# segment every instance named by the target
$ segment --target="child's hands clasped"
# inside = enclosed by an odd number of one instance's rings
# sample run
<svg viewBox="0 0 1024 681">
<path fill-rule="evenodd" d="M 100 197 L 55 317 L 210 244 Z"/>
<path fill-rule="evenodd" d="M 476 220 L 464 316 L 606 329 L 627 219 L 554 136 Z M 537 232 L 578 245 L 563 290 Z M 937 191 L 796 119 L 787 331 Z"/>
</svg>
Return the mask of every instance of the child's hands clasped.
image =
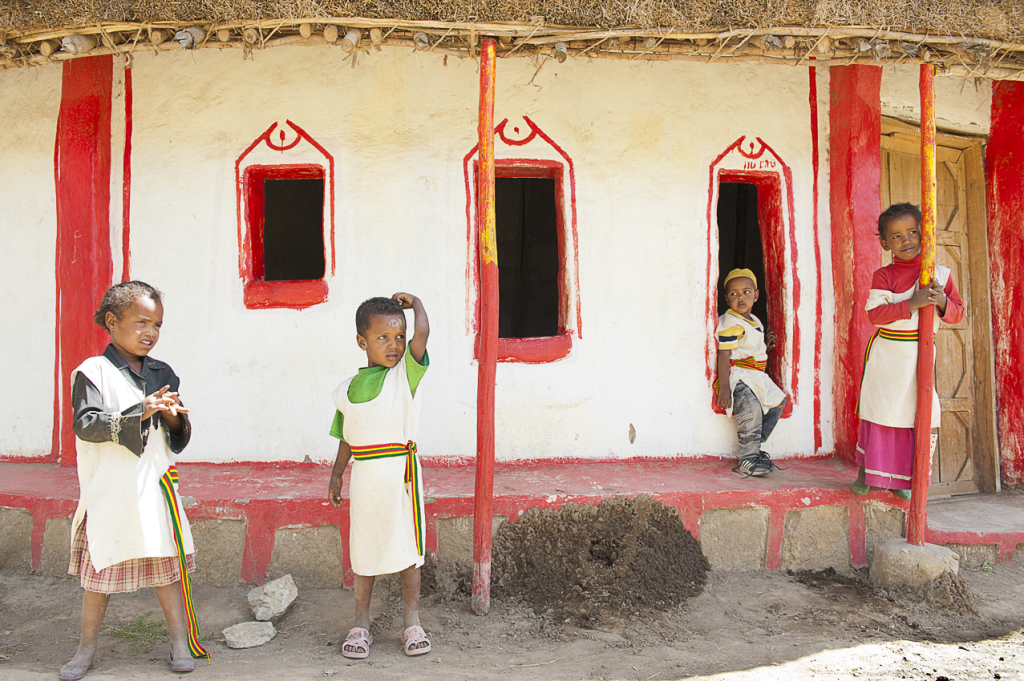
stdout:
<svg viewBox="0 0 1024 681">
<path fill-rule="evenodd" d="M 776 344 L 776 337 L 773 331 L 768 331 L 765 335 L 766 351 L 770 352 L 774 348 Z"/>
<path fill-rule="evenodd" d="M 149 395 L 144 399 L 143 406 L 144 411 L 142 417 L 144 419 L 148 418 L 159 412 L 170 416 L 176 418 L 179 413 L 187 413 L 190 411 L 181 405 L 177 392 L 168 392 L 171 386 L 165 385 L 159 390 Z"/>
<path fill-rule="evenodd" d="M 942 286 L 933 278 L 927 286 L 916 291 L 910 299 L 909 303 L 911 312 L 929 305 L 937 305 L 940 311 L 944 311 L 946 304 L 946 297 Z"/>
</svg>

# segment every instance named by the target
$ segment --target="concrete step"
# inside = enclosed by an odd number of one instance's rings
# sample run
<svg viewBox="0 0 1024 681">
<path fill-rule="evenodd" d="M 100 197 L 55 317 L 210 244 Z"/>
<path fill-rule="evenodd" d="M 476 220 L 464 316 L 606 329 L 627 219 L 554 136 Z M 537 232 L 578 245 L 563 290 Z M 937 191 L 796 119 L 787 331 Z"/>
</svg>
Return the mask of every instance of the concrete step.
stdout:
<svg viewBox="0 0 1024 681">
<path fill-rule="evenodd" d="M 946 545 L 960 554 L 960 568 L 978 568 L 986 563 L 993 565 L 997 562 L 1005 562 L 1024 557 L 1024 491 L 1014 490 L 1004 490 L 998 494 L 979 494 L 930 499 L 928 505 L 928 529 L 925 540 L 933 543 Z"/>
<path fill-rule="evenodd" d="M 734 461 L 715 459 L 611 462 L 585 461 L 499 464 L 495 471 L 493 508 L 495 526 L 534 507 L 556 508 L 568 503 L 598 503 L 607 498 L 645 494 L 677 509 L 685 526 L 698 538 L 714 569 L 847 569 L 866 565 L 876 546 L 890 538 L 903 536 L 907 503 L 882 490 L 858 497 L 848 490 L 857 470 L 850 462 L 834 459 L 782 461 L 783 468 L 764 478 L 741 478 L 730 471 Z M 197 545 L 198 581 L 219 586 L 263 582 L 290 572 L 300 585 L 323 588 L 352 582 L 346 545 L 350 522 L 347 505 L 335 509 L 325 500 L 330 468 L 305 464 L 275 463 L 217 465 L 181 463 L 180 488 Z M 0 569 L 30 571 L 57 576 L 66 574 L 71 518 L 78 501 L 77 471 L 54 464 L 0 463 Z M 424 466 L 428 550 L 450 559 L 471 560 L 474 475 L 473 466 Z M 1024 532 L 1001 539 L 1024 543 Z M 1004 548 L 997 549 L 997 558 L 1007 560 Z"/>
</svg>

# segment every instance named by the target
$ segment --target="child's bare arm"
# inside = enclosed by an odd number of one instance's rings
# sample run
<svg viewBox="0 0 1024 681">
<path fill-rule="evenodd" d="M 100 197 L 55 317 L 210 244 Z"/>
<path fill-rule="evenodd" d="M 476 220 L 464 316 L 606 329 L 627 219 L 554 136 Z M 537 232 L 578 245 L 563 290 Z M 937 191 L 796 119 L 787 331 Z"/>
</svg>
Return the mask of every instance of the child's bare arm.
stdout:
<svg viewBox="0 0 1024 681">
<path fill-rule="evenodd" d="M 732 405 L 732 398 L 730 386 L 730 366 L 731 350 L 719 350 L 717 362 L 718 378 L 718 392 L 716 396 L 718 405 L 723 409 L 729 409 Z"/>
<path fill-rule="evenodd" d="M 404 309 L 412 308 L 415 316 L 413 337 L 408 341 L 408 348 L 415 360 L 421 363 L 423 359 L 429 334 L 429 321 L 423 305 L 419 298 L 411 294 L 398 292 L 391 297 L 401 304 Z"/>
<path fill-rule="evenodd" d="M 342 485 L 344 472 L 350 459 L 352 454 L 350 446 L 343 439 L 339 444 L 336 460 L 333 468 L 328 491 L 328 498 L 332 506 L 339 507 L 342 502 Z"/>
</svg>

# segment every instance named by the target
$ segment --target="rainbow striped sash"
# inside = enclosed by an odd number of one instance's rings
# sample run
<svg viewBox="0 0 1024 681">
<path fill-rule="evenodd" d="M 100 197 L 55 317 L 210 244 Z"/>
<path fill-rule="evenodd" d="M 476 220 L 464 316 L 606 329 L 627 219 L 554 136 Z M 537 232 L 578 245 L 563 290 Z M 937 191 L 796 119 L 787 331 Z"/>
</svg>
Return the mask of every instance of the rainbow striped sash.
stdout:
<svg viewBox="0 0 1024 681">
<path fill-rule="evenodd" d="M 764 372 L 766 370 L 767 360 L 759 361 L 752 357 L 735 360 L 730 359 L 730 366 L 735 367 Z"/>
<path fill-rule="evenodd" d="M 865 351 L 864 362 L 865 369 L 873 345 L 878 338 L 895 341 L 904 342 L 917 342 L 919 338 L 918 330 L 895 330 L 884 328 L 880 328 L 870 337 Z M 856 409 L 856 413 L 860 415 L 860 398 L 858 398 Z M 862 370 L 861 393 L 863 388 L 864 376 Z"/>
<path fill-rule="evenodd" d="M 420 466 L 417 456 L 417 448 L 415 442 L 410 441 L 405 444 L 396 443 L 359 447 L 351 447 L 353 460 L 364 461 L 401 456 L 406 456 L 406 463 L 404 481 L 408 486 L 409 492 L 413 502 L 413 507 L 416 547 L 419 556 L 424 556 L 424 513 L 423 502 L 420 491 L 421 487 L 421 473 Z"/>
<path fill-rule="evenodd" d="M 191 593 L 191 586 L 182 534 L 181 520 L 175 488 L 178 482 L 178 473 L 175 466 L 170 466 L 160 480 L 160 486 L 169 509 L 171 518 L 174 537 L 177 548 L 183 600 L 188 622 L 188 644 L 193 658 L 209 658 L 210 654 L 202 647 L 199 641 L 199 631 L 195 615 Z"/>
<path fill-rule="evenodd" d="M 877 332 L 878 337 L 888 340 L 910 342 L 917 342 L 919 338 L 919 334 L 917 329 L 903 331 L 884 328 L 880 328 Z"/>
<path fill-rule="evenodd" d="M 767 361 L 759 361 L 751 357 L 735 360 L 730 359 L 730 366 L 735 367 L 764 372 L 766 371 Z M 712 385 L 713 391 L 717 394 L 719 387 L 719 381 L 717 377 Z"/>
</svg>

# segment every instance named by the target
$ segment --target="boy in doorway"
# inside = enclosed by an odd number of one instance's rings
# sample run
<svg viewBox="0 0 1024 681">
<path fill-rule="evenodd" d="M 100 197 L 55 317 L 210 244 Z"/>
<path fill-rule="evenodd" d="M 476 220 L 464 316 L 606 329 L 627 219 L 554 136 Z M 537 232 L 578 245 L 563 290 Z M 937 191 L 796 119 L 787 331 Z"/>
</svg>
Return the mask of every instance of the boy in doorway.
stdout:
<svg viewBox="0 0 1024 681">
<path fill-rule="evenodd" d="M 337 410 L 330 434 L 340 440 L 328 492 L 329 502 L 336 507 L 342 504 L 343 473 L 351 459 L 353 467 L 349 487 L 351 567 L 354 573 L 355 622 L 342 645 L 342 656 L 359 659 L 368 657 L 373 638 L 370 632 L 370 601 L 375 576 L 399 572 L 404 606 L 404 623 L 401 641 L 406 656 L 427 654 L 432 648 L 419 621 L 420 566 L 424 563 L 424 519 L 422 479 L 414 441 L 421 401 L 418 388 L 429 364 L 426 346 L 429 330 L 427 315 L 420 299 L 407 293 L 396 293 L 390 298 L 371 298 L 360 305 L 356 313 L 357 343 L 367 356 L 367 366 L 338 386 L 333 396 Z M 414 310 L 414 334 L 407 342 L 405 308 Z"/>
<path fill-rule="evenodd" d="M 717 360 L 718 380 L 715 385 L 717 403 L 735 418 L 739 447 L 739 464 L 732 470 L 746 477 L 768 475 L 775 467 L 769 455 L 760 448 L 773 431 L 781 415 L 786 396 L 765 372 L 768 352 L 774 345 L 774 335 L 766 332 L 760 320 L 752 314 L 752 306 L 759 296 L 756 277 L 750 269 L 734 269 L 727 274 L 723 283 L 728 309 L 719 319 L 716 333 L 719 351 Z"/>
</svg>

